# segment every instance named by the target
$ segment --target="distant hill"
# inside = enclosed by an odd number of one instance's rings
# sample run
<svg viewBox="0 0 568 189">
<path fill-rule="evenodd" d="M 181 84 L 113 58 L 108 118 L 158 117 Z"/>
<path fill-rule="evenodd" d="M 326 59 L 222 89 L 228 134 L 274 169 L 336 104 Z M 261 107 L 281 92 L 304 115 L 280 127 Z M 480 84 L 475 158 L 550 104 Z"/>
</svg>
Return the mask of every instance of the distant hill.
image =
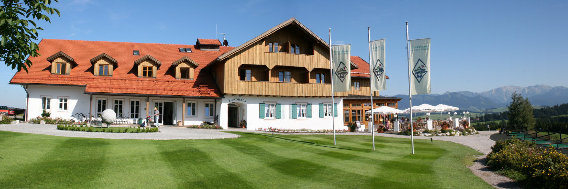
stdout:
<svg viewBox="0 0 568 189">
<path fill-rule="evenodd" d="M 475 112 L 479 112 L 487 110 L 502 109 L 508 105 L 511 101 L 511 95 L 515 92 L 520 93 L 523 97 L 527 97 L 533 106 L 553 106 L 559 104 L 568 103 L 568 88 L 563 86 L 553 87 L 546 85 L 537 85 L 526 87 L 510 86 L 505 86 L 478 93 L 466 91 L 458 92 L 447 92 L 443 94 L 419 95 L 413 96 L 413 105 L 419 105 L 425 103 L 433 105 L 441 104 L 445 104 L 459 107 L 460 109 Z M 404 109 L 408 108 L 408 95 L 397 95 L 395 96 L 404 99 L 399 102 L 399 108 Z"/>
</svg>

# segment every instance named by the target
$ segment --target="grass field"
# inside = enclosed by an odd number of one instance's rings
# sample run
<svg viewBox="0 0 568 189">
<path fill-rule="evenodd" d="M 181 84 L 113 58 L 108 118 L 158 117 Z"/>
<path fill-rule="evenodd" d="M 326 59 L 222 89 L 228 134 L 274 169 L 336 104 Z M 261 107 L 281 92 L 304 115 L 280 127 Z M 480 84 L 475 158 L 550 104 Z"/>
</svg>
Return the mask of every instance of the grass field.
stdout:
<svg viewBox="0 0 568 189">
<path fill-rule="evenodd" d="M 416 140 L 416 155 L 410 155 L 410 145 L 407 139 L 376 137 L 377 151 L 369 150 L 370 145 L 369 136 L 338 136 L 338 146 L 333 146 L 332 135 L 275 135 L 239 133 L 242 137 L 235 139 L 209 140 L 174 140 L 170 141 L 126 140 L 72 138 L 7 132 L 0 132 L 0 187 L 5 188 L 172 188 L 492 188 L 466 168 L 479 153 L 469 148 L 453 143 L 437 141 Z"/>
</svg>

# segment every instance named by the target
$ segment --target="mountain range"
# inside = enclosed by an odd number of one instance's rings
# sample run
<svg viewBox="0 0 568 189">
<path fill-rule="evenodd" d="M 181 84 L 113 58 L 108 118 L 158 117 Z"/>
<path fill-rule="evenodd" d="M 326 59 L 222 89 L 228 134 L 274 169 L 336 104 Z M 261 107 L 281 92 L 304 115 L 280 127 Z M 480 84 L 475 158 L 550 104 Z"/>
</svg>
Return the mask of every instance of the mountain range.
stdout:
<svg viewBox="0 0 568 189">
<path fill-rule="evenodd" d="M 419 105 L 425 103 L 433 105 L 444 104 L 458 107 L 462 110 L 474 112 L 478 112 L 505 107 L 511 102 L 511 95 L 516 92 L 529 99 L 529 100 L 533 106 L 551 106 L 559 104 L 568 103 L 568 87 L 558 86 L 554 87 L 546 85 L 536 85 L 534 86 L 523 87 L 515 86 L 505 86 L 478 93 L 469 91 L 453 92 L 447 92 L 443 94 L 415 95 L 413 97 L 413 105 Z M 397 95 L 394 97 L 403 98 L 399 103 L 399 109 L 404 109 L 409 108 L 408 95 Z"/>
</svg>

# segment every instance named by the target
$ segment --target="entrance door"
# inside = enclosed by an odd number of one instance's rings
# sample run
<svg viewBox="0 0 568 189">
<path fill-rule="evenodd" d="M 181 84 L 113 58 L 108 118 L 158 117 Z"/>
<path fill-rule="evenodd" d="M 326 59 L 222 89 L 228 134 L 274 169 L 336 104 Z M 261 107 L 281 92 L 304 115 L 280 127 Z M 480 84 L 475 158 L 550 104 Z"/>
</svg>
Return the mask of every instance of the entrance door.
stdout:
<svg viewBox="0 0 568 189">
<path fill-rule="evenodd" d="M 164 102 L 163 111 L 163 125 L 173 125 L 173 114 L 174 106 L 173 102 Z"/>
<path fill-rule="evenodd" d="M 228 126 L 231 127 L 239 127 L 238 122 L 238 107 L 234 107 L 230 106 L 228 108 Z"/>
<path fill-rule="evenodd" d="M 154 108 L 155 106 L 158 109 L 159 113 L 159 118 L 158 120 L 154 120 L 156 124 L 157 123 L 163 124 L 164 105 L 164 102 L 155 102 Z M 149 113 L 152 115 L 154 115 L 153 108 L 152 111 Z"/>
</svg>

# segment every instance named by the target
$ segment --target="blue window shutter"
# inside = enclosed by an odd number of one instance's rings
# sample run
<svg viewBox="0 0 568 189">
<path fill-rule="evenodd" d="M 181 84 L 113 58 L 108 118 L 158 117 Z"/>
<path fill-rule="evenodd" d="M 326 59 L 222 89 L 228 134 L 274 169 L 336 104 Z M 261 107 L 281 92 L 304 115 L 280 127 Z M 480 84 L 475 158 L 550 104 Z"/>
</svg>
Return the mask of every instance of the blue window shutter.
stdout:
<svg viewBox="0 0 568 189">
<path fill-rule="evenodd" d="M 306 117 L 308 118 L 312 118 L 312 104 L 307 104 L 306 107 L 306 115 L 307 113 Z"/>
<path fill-rule="evenodd" d="M 323 103 L 319 103 L 319 117 L 322 118 L 324 117 Z"/>
<path fill-rule="evenodd" d="M 265 117 L 265 104 L 263 103 L 259 103 L 259 117 L 260 119 L 264 119 Z"/>
<path fill-rule="evenodd" d="M 334 110 L 334 117 L 337 117 L 338 116 L 337 107 L 337 103 L 334 103 L 334 108 L 333 106 Z"/>
<path fill-rule="evenodd" d="M 292 119 L 296 119 L 297 117 L 297 105 L 296 104 L 292 104 Z"/>
<path fill-rule="evenodd" d="M 275 119 L 281 119 L 281 104 L 276 104 L 276 112 L 274 113 L 276 113 L 275 117 L 277 118 Z"/>
</svg>

